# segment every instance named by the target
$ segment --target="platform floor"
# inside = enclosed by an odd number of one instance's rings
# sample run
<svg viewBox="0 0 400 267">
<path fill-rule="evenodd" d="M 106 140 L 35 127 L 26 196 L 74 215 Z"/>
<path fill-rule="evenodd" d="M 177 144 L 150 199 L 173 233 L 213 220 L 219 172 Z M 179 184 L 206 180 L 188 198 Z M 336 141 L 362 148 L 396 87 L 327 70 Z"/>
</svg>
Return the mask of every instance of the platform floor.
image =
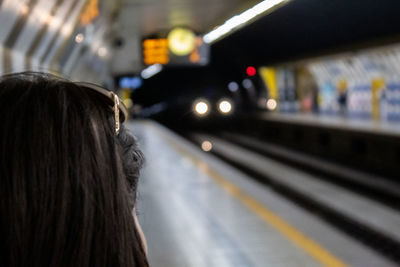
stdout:
<svg viewBox="0 0 400 267">
<path fill-rule="evenodd" d="M 150 265 L 154 267 L 213 266 L 223 267 L 232 266 L 308 266 L 396 266 L 368 248 L 332 228 L 318 218 L 278 195 L 267 187 L 255 181 L 211 155 L 202 151 L 194 145 L 154 122 L 142 121 L 128 125 L 139 139 L 139 143 L 146 157 L 146 165 L 142 173 L 139 191 L 139 218 L 148 241 Z"/>
<path fill-rule="evenodd" d="M 260 115 L 260 118 L 269 121 L 273 121 L 284 122 L 292 124 L 296 124 L 314 126 L 325 128 L 332 128 L 342 130 L 348 130 L 352 131 L 363 132 L 387 136 L 391 136 L 400 137 L 400 123 L 394 122 L 381 121 L 369 119 L 360 119 L 337 116 L 322 115 L 312 114 L 303 114 L 295 113 L 297 114 L 285 113 L 265 113 Z"/>
</svg>

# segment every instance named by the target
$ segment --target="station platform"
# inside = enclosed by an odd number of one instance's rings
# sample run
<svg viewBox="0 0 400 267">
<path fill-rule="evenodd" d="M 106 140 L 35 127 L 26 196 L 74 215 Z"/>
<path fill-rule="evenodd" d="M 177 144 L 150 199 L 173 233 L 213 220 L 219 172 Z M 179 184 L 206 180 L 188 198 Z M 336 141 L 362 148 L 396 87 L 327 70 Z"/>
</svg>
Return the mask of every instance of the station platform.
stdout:
<svg viewBox="0 0 400 267">
<path fill-rule="evenodd" d="M 341 116 L 318 115 L 309 113 L 305 114 L 295 113 L 264 113 L 258 116 L 261 119 L 267 121 L 272 121 L 284 123 L 301 125 L 331 129 L 359 132 L 387 136 L 400 137 L 400 122 L 391 122 L 368 119 L 360 119 Z"/>
<path fill-rule="evenodd" d="M 268 187 L 209 153 L 204 152 L 197 146 L 162 126 L 152 121 L 136 121 L 127 125 L 138 138 L 140 146 L 146 156 L 146 165 L 142 172 L 139 188 L 138 212 L 140 221 L 147 238 L 150 266 L 174 267 L 187 266 L 247 266 L 376 266 L 398 266 L 370 248 L 334 228 L 309 211 L 302 209 L 294 203 L 284 198 Z"/>
</svg>

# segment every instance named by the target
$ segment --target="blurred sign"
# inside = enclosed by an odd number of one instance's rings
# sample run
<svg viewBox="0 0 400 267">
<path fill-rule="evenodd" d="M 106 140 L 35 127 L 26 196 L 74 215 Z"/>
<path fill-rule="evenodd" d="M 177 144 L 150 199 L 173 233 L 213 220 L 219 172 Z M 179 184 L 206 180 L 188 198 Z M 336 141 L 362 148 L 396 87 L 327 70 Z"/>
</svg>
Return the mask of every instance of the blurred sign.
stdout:
<svg viewBox="0 0 400 267">
<path fill-rule="evenodd" d="M 139 77 L 123 77 L 119 79 L 119 86 L 120 88 L 133 89 L 137 89 L 141 87 L 143 83 L 142 79 Z"/>
<path fill-rule="evenodd" d="M 143 56 L 143 61 L 145 65 L 161 64 L 164 65 L 207 65 L 209 61 L 209 45 L 204 43 L 201 37 L 195 37 L 194 42 L 194 46 L 191 50 L 184 53 L 177 53 L 176 47 L 172 48 L 169 46 L 175 42 L 169 42 L 167 38 L 151 39 L 146 39 L 142 42 Z"/>
<path fill-rule="evenodd" d="M 84 26 L 89 24 L 99 15 L 98 0 L 89 0 L 81 16 L 80 21 L 81 19 L 81 24 L 84 25 Z"/>
<path fill-rule="evenodd" d="M 165 39 L 148 39 L 144 40 L 142 44 L 143 48 L 143 59 L 145 64 L 148 65 L 157 64 L 161 64 L 165 65 L 166 64 L 170 61 L 169 57 L 168 40 L 164 38 Z"/>
<path fill-rule="evenodd" d="M 385 90 L 386 84 L 385 85 L 385 80 L 381 78 L 374 78 L 371 83 L 372 97 L 372 118 L 376 120 L 380 119 L 381 116 L 380 111 L 380 95 L 382 94 L 382 90 Z"/>
<path fill-rule="evenodd" d="M 260 75 L 262 78 L 265 84 L 268 91 L 269 98 L 277 100 L 278 98 L 278 89 L 277 80 L 276 69 L 271 67 L 261 67 L 260 70 Z"/>
</svg>

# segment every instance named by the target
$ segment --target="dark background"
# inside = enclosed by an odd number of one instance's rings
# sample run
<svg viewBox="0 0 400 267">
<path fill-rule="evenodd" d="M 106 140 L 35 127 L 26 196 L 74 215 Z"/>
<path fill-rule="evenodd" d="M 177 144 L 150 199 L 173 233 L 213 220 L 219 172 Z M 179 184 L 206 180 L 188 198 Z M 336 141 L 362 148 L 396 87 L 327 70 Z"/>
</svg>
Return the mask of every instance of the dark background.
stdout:
<svg viewBox="0 0 400 267">
<path fill-rule="evenodd" d="M 392 43 L 400 41 L 400 1 L 396 0 L 293 0 L 286 5 L 216 43 L 211 48 L 211 63 L 206 67 L 174 67 L 166 68 L 163 72 L 144 82 L 144 86 L 134 93 L 135 102 L 146 106 L 165 101 L 176 101 L 178 97 L 189 98 L 201 95 L 225 94 L 229 81 L 241 81 L 245 76 L 245 68 L 250 65 L 256 66 L 267 65 L 353 50 Z"/>
</svg>

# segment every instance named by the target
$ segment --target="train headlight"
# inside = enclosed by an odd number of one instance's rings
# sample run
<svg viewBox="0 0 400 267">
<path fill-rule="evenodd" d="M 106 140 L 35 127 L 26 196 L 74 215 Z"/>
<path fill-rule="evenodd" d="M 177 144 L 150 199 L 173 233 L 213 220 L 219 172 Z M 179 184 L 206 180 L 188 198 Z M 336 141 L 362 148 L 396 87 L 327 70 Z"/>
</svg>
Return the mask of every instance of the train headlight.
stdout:
<svg viewBox="0 0 400 267">
<path fill-rule="evenodd" d="M 218 108 L 221 113 L 224 114 L 230 114 L 233 110 L 233 103 L 232 105 L 231 101 L 227 100 L 221 100 L 218 104 Z"/>
<path fill-rule="evenodd" d="M 197 100 L 194 104 L 194 109 L 195 113 L 199 116 L 204 116 L 208 114 L 209 110 L 209 104 L 204 100 Z"/>
</svg>

